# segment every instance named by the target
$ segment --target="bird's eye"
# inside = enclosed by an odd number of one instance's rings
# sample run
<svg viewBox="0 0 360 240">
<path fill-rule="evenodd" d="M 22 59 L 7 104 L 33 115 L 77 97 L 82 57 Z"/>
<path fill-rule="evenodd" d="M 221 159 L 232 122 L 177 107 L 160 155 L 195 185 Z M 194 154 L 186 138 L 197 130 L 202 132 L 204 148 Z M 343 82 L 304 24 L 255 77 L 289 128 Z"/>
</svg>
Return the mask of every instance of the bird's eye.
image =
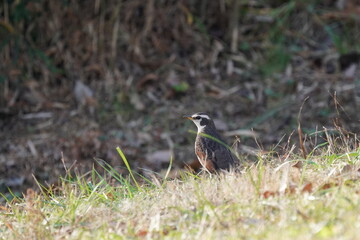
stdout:
<svg viewBox="0 0 360 240">
<path fill-rule="evenodd" d="M 193 119 L 199 120 L 201 118 L 198 116 Z"/>
</svg>

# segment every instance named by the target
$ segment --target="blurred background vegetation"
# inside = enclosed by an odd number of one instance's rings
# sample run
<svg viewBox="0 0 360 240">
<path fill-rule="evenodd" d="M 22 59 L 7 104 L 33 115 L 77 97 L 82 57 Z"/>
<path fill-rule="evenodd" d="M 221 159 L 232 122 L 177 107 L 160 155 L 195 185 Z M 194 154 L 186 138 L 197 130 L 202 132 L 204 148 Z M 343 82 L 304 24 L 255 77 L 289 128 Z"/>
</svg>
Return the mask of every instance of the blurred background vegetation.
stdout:
<svg viewBox="0 0 360 240">
<path fill-rule="evenodd" d="M 32 174 L 43 183 L 54 183 L 64 172 L 63 164 L 77 171 L 85 172 L 94 165 L 94 156 L 103 159 L 120 172 L 125 172 L 114 147 L 122 147 L 134 169 L 145 174 L 149 170 L 158 172 L 169 163 L 170 155 L 174 155 L 175 167 L 181 167 L 194 159 L 193 146 L 194 135 L 187 132 L 194 125 L 181 119 L 182 115 L 205 110 L 214 118 L 218 127 L 228 138 L 228 144 L 239 138 L 242 145 L 237 150 L 244 156 L 252 155 L 253 149 L 271 150 L 280 142 L 282 147 L 298 142 L 297 129 L 300 122 L 305 140 L 305 146 L 310 147 L 325 139 L 324 128 L 350 133 L 359 132 L 360 81 L 358 68 L 360 45 L 359 39 L 360 3 L 354 0 L 263 0 L 132 0 L 84 1 L 60 0 L 56 1 L 34 0 L 1 0 L 0 8 L 0 192 L 5 192 L 9 187 L 18 191 L 34 185 Z"/>
</svg>

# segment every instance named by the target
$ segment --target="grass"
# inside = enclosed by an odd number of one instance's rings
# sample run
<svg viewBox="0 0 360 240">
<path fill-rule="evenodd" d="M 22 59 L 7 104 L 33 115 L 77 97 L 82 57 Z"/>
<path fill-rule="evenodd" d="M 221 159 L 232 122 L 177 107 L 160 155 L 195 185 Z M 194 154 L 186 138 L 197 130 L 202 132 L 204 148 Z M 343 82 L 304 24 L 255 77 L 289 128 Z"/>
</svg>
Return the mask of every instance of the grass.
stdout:
<svg viewBox="0 0 360 240">
<path fill-rule="evenodd" d="M 232 171 L 215 175 L 204 174 L 196 175 L 183 172 L 179 178 L 172 180 L 163 179 L 140 181 L 133 176 L 126 178 L 114 172 L 110 166 L 104 165 L 110 176 L 102 176 L 94 170 L 87 175 L 74 177 L 69 174 L 61 180 L 59 186 L 46 188 L 40 186 L 41 191 L 28 190 L 23 199 L 15 198 L 0 208 L 0 239 L 7 239 L 194 239 L 357 239 L 360 225 L 360 187 L 359 183 L 360 149 L 334 148 L 334 142 L 330 142 L 311 154 L 304 160 L 290 150 L 284 158 L 273 157 L 268 155 L 260 156 L 257 164 L 251 164 L 239 172 Z M 298 161 L 302 162 L 302 168 L 292 167 Z M 123 160 L 127 162 L 123 153 Z"/>
</svg>

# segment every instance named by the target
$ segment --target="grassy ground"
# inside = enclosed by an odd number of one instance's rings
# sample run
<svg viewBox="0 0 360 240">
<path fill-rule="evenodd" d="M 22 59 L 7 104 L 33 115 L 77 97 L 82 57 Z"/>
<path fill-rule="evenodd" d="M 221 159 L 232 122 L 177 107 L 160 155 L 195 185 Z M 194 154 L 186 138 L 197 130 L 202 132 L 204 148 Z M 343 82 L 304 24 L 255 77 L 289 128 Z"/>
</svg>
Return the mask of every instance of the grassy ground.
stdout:
<svg viewBox="0 0 360 240">
<path fill-rule="evenodd" d="M 181 177 L 174 180 L 167 180 L 156 178 L 142 184 L 131 184 L 130 178 L 125 179 L 108 169 L 113 180 L 103 178 L 94 171 L 85 176 L 67 177 L 56 187 L 44 188 L 38 193 L 29 189 L 23 199 L 15 199 L 0 207 L 0 239 L 121 239 L 126 238 L 181 239 L 357 239 L 360 226 L 360 186 L 358 181 L 360 173 L 360 149 L 354 150 L 343 148 L 340 154 L 327 143 L 317 154 L 309 155 L 307 160 L 303 160 L 290 150 L 284 157 L 273 157 L 269 155 L 259 155 L 258 163 L 245 166 L 240 172 L 228 172 L 217 175 L 181 173 Z"/>
</svg>

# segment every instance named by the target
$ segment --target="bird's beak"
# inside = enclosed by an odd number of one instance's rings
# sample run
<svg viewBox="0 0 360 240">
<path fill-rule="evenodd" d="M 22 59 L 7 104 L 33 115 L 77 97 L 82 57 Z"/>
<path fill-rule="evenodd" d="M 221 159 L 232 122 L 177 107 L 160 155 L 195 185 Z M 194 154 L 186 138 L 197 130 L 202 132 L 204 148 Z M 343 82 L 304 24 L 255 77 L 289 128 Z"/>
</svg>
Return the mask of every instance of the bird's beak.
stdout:
<svg viewBox="0 0 360 240">
<path fill-rule="evenodd" d="M 182 117 L 188 119 L 192 120 L 192 116 L 190 115 L 185 115 Z"/>
</svg>

